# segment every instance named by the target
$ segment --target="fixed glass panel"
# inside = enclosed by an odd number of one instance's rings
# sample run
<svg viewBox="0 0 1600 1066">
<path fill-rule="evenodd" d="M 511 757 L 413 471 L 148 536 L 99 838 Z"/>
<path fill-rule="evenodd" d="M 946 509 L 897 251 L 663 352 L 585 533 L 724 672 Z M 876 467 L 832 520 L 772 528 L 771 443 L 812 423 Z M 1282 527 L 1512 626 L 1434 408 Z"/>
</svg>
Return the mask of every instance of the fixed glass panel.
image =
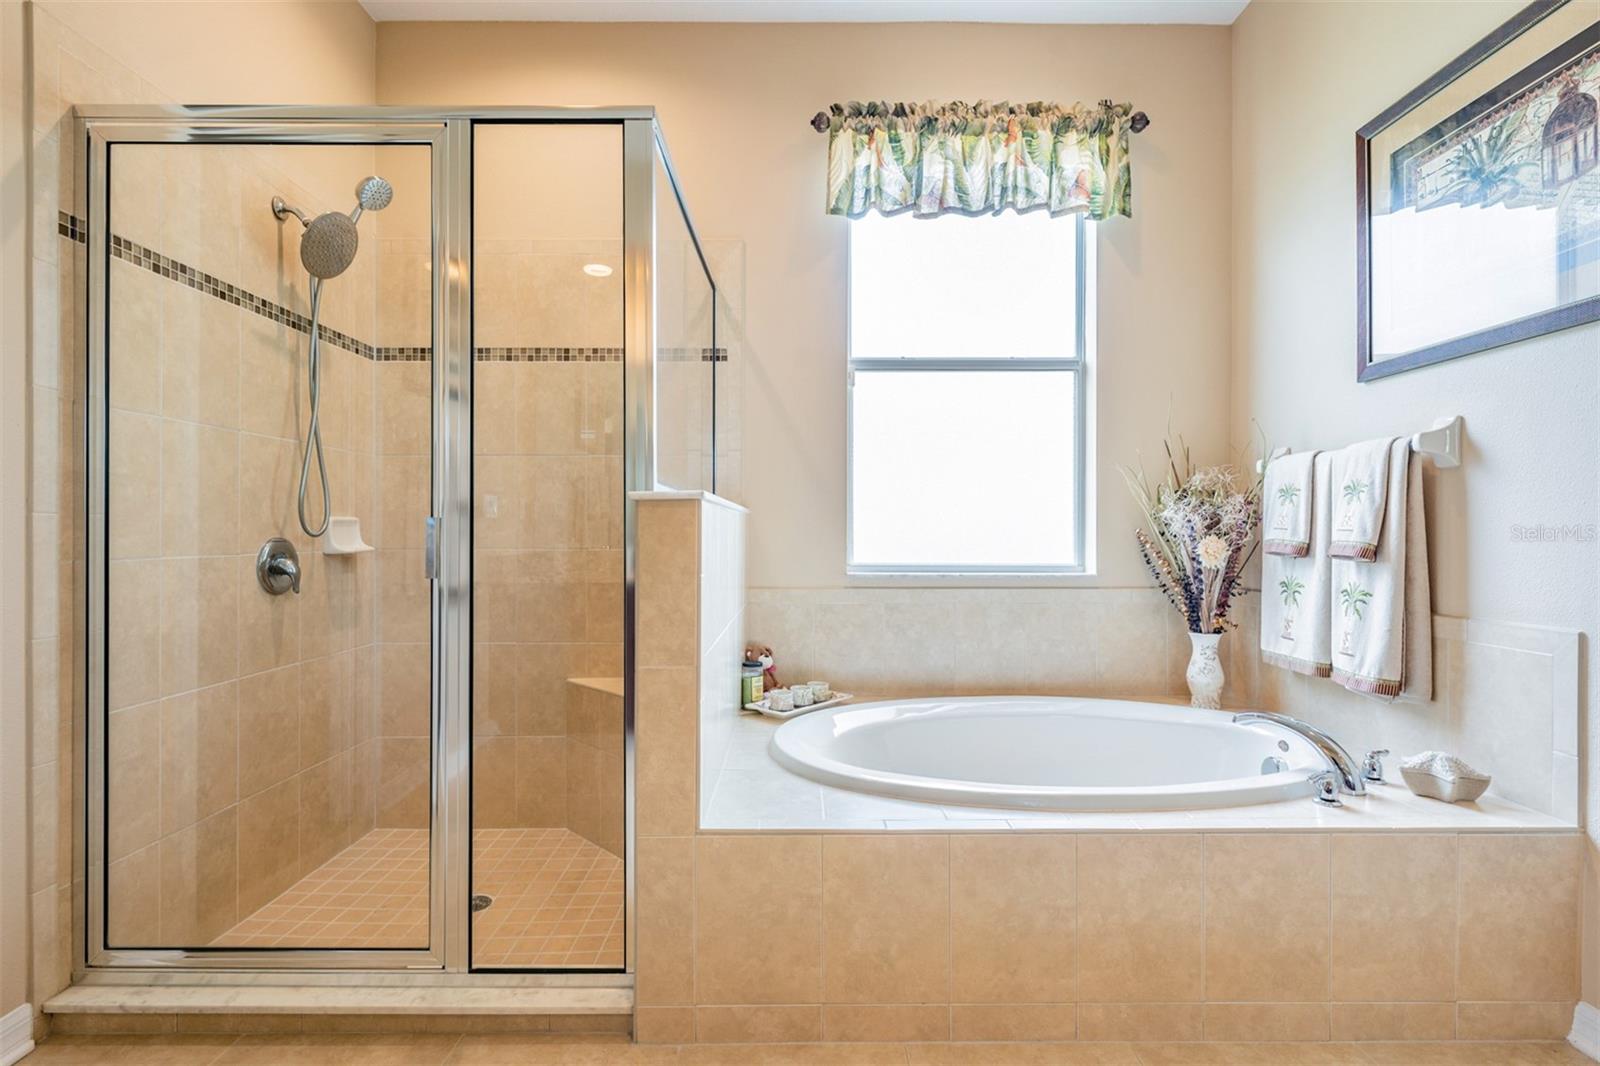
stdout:
<svg viewBox="0 0 1600 1066">
<path fill-rule="evenodd" d="M 927 219 L 872 214 L 850 223 L 850 357 L 856 359 L 1077 358 L 1077 242 L 1080 223 L 1039 213 L 1007 213 L 976 218 L 949 216 Z"/>
<path fill-rule="evenodd" d="M 672 489 L 714 491 L 715 371 L 722 354 L 715 347 L 715 311 L 714 290 L 668 172 L 657 155 L 655 163 L 656 220 L 656 471 L 659 484 Z"/>
<path fill-rule="evenodd" d="M 1059 568 L 1075 564 L 1080 557 L 1075 516 L 1077 371 L 984 371 L 856 370 L 852 395 L 852 563 L 917 568 Z"/>
<path fill-rule="evenodd" d="M 623 556 L 623 137 L 621 124 L 478 124 L 474 131 L 474 253 L 472 778 L 471 963 L 475 968 L 619 969 L 624 951 Z"/>
<path fill-rule="evenodd" d="M 110 144 L 105 370 L 104 828 L 105 942 L 108 948 L 427 948 L 430 928 L 430 594 L 419 549 L 431 482 L 431 153 L 427 146 Z"/>
</svg>

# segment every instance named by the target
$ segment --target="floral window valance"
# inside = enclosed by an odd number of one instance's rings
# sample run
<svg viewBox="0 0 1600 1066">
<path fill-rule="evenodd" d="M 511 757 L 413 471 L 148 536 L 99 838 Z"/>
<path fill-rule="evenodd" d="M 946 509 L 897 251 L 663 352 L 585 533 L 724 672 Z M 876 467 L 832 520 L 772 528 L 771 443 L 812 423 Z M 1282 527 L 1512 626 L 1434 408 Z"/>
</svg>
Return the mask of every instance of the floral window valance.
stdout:
<svg viewBox="0 0 1600 1066">
<path fill-rule="evenodd" d="M 1064 105 L 1039 102 L 1016 105 L 980 102 L 973 104 L 891 104 L 880 102 L 836 104 L 813 119 L 814 128 L 828 133 L 827 213 L 857 218 L 874 209 L 886 215 L 909 210 L 918 217 L 1047 209 L 1052 216 L 1082 212 L 1096 220 L 1132 214 L 1128 139 L 1148 122 L 1128 104 Z"/>
</svg>

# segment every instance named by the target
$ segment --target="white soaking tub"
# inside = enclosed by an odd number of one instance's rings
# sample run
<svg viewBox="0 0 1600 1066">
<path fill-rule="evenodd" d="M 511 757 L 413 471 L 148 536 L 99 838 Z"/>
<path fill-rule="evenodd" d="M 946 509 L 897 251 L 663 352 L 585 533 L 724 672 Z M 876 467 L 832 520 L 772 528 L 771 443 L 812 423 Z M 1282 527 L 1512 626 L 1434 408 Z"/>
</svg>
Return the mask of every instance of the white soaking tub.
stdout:
<svg viewBox="0 0 1600 1066">
<path fill-rule="evenodd" d="M 1000 807 L 1076 810 L 1190 809 L 1272 802 L 1311 795 L 1310 775 L 1328 768 L 1320 753 L 1299 735 L 1269 724 L 1234 725 L 1229 713 L 1147 702 L 1065 697 L 967 697 L 897 700 L 843 706 L 795 718 L 776 729 L 771 742 L 772 757 L 793 772 L 831 786 L 923 802 Z"/>
</svg>

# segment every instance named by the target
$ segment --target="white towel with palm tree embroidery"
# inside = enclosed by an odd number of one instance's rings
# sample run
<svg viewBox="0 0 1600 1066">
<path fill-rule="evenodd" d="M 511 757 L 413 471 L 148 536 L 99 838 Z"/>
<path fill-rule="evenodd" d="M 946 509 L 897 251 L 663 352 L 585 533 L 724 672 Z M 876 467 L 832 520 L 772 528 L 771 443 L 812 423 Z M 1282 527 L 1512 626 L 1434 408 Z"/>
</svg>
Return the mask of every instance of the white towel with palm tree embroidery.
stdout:
<svg viewBox="0 0 1600 1066">
<path fill-rule="evenodd" d="M 1302 452 L 1283 455 L 1269 460 L 1265 471 L 1264 496 L 1266 511 L 1263 540 L 1263 554 L 1300 557 L 1307 555 L 1311 546 L 1313 501 L 1312 496 L 1313 465 L 1318 452 Z"/>
<path fill-rule="evenodd" d="M 1381 438 L 1352 445 L 1333 453 L 1332 468 L 1335 490 L 1335 514 L 1331 533 L 1330 554 L 1335 558 L 1374 560 L 1389 496 L 1387 481 L 1394 438 Z"/>
<path fill-rule="evenodd" d="M 1383 521 L 1373 561 L 1336 557 L 1331 562 L 1333 651 L 1332 678 L 1349 690 L 1388 700 L 1422 702 L 1432 698 L 1431 611 L 1425 521 L 1419 458 L 1411 451 L 1408 438 L 1390 442 Z"/>
<path fill-rule="evenodd" d="M 1331 671 L 1331 598 L 1329 542 L 1331 519 L 1331 453 L 1310 453 L 1302 507 L 1309 519 L 1309 547 L 1305 555 L 1264 554 L 1262 565 L 1262 598 L 1260 644 L 1263 660 L 1285 669 L 1317 677 L 1328 677 Z"/>
</svg>

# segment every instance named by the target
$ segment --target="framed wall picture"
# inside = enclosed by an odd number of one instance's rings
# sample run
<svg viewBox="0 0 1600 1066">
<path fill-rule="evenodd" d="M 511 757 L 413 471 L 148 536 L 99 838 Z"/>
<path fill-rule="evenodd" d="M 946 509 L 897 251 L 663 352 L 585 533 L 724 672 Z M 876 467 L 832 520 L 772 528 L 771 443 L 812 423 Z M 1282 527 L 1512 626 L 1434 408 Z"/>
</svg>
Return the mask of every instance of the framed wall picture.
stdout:
<svg viewBox="0 0 1600 1066">
<path fill-rule="evenodd" d="M 1600 20 L 1593 0 L 1542 0 L 1534 2 L 1357 132 L 1357 378 L 1366 381 L 1600 319 Z"/>
</svg>

